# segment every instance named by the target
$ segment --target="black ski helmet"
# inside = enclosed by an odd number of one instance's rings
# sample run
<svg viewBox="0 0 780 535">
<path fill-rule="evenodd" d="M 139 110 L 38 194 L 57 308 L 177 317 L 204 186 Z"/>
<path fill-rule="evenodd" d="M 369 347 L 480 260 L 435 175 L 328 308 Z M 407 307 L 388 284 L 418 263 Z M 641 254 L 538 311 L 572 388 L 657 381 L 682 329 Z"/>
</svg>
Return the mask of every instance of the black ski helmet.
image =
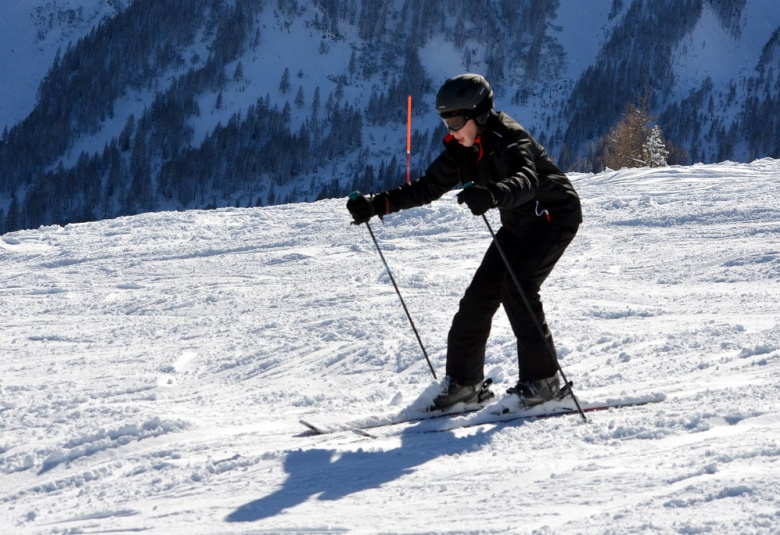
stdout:
<svg viewBox="0 0 780 535">
<path fill-rule="evenodd" d="M 485 78 L 478 74 L 467 73 L 450 78 L 441 86 L 436 97 L 436 104 L 437 112 L 443 117 L 455 115 L 460 113 L 476 120 L 477 124 L 483 124 L 487 117 L 487 113 L 493 108 L 493 91 Z"/>
</svg>

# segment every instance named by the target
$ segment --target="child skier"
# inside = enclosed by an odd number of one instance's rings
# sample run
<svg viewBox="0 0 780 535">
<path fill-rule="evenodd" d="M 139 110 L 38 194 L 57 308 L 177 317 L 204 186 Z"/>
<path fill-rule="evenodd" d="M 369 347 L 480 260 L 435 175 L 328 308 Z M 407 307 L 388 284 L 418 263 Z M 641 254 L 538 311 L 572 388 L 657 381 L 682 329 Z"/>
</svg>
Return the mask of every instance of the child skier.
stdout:
<svg viewBox="0 0 780 535">
<path fill-rule="evenodd" d="M 446 80 L 436 95 L 436 108 L 448 130 L 444 143 L 445 149 L 430 165 L 423 176 L 411 183 L 370 196 L 360 195 L 349 200 L 346 205 L 356 224 L 367 222 L 375 215 L 381 217 L 397 211 L 430 203 L 457 185 L 468 185 L 457 196 L 458 204 L 465 204 L 474 215 L 480 216 L 493 208 L 498 208 L 502 225 L 496 236 L 530 306 L 526 306 L 495 243 L 491 244 L 462 299 L 448 334 L 446 373 L 443 392 L 433 401 L 435 409 L 445 409 L 459 402 L 471 403 L 477 400 L 483 390 L 485 350 L 494 314 L 503 305 L 517 340 L 519 382 L 508 391 L 519 396 L 523 405 L 530 406 L 553 399 L 561 388 L 552 336 L 547 325 L 539 292 L 541 286 L 575 235 L 582 220 L 579 198 L 567 176 L 555 165 L 543 147 L 518 123 L 504 113 L 493 110 L 493 92 L 485 78 L 476 74 L 463 74 Z"/>
</svg>

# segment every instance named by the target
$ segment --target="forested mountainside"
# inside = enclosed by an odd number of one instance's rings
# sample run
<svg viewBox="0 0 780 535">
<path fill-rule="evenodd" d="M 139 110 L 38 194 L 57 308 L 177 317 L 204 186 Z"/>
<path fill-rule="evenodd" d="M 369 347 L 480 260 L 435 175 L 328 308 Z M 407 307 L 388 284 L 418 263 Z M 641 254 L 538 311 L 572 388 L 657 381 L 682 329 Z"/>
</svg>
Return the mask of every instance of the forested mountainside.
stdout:
<svg viewBox="0 0 780 535">
<path fill-rule="evenodd" d="M 97 0 L 37 1 L 7 3 L 0 13 L 7 30 L 32 24 L 37 30 L 31 38 L 20 29 L 13 55 L 0 56 L 0 67 L 10 75 L 22 73 L 26 55 L 57 45 L 50 68 L 37 83 L 36 103 L 22 121 L 5 125 L 0 138 L 0 232 L 167 209 L 274 204 L 340 196 L 352 189 L 371 191 L 401 183 L 405 177 L 406 95 L 412 95 L 414 104 L 413 175 L 419 175 L 439 148 L 443 131 L 432 109 L 434 93 L 446 77 L 465 71 L 485 73 L 496 91 L 497 106 L 526 125 L 566 170 L 594 171 L 597 140 L 618 122 L 627 104 L 646 99 L 666 139 L 682 149 L 675 164 L 780 157 L 780 4 L 772 0 L 595 0 L 585 3 L 541 0 L 416 2 L 411 0 L 210 0 L 196 3 L 173 0 L 127 0 L 102 7 L 95 25 L 75 36 L 97 4 Z M 46 37 L 59 30 L 61 44 Z"/>
</svg>

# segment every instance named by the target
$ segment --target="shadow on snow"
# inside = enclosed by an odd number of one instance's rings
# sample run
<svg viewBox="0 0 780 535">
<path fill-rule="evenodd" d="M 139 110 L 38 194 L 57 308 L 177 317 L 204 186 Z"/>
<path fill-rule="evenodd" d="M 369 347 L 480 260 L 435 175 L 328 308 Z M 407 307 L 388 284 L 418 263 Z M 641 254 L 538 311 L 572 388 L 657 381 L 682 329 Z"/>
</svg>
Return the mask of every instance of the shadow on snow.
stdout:
<svg viewBox="0 0 780 535">
<path fill-rule="evenodd" d="M 271 494 L 240 506 L 226 517 L 226 522 L 253 522 L 274 516 L 285 510 L 300 504 L 315 496 L 320 500 L 338 500 L 348 495 L 379 487 L 414 472 L 414 469 L 440 456 L 462 454 L 476 451 L 485 446 L 496 429 L 458 438 L 451 432 L 436 434 L 438 446 L 434 446 L 431 435 L 419 434 L 412 428 L 401 435 L 402 443 L 398 448 L 385 451 L 368 452 L 360 450 L 340 453 L 335 450 L 318 449 L 290 451 L 283 464 L 288 477 L 283 486 Z"/>
</svg>

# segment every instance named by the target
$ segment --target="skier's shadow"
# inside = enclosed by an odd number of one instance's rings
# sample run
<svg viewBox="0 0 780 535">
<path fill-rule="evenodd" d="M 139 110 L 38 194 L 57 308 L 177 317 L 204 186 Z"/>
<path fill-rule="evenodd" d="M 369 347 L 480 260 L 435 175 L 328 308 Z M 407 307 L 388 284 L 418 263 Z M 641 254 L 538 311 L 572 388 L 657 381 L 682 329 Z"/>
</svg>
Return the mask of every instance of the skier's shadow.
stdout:
<svg viewBox="0 0 780 535">
<path fill-rule="evenodd" d="M 314 496 L 319 500 L 337 500 L 351 494 L 379 487 L 414 471 L 414 468 L 443 455 L 453 455 L 475 451 L 486 445 L 497 428 L 458 438 L 451 432 L 436 433 L 436 440 L 431 435 L 415 433 L 413 428 L 402 434 L 402 445 L 394 450 L 368 452 L 363 450 L 340 452 L 323 449 L 289 451 L 284 461 L 284 469 L 289 475 L 282 488 L 269 495 L 242 505 L 226 517 L 226 522 L 251 522 L 271 517 L 287 509 L 300 504 Z"/>
</svg>

